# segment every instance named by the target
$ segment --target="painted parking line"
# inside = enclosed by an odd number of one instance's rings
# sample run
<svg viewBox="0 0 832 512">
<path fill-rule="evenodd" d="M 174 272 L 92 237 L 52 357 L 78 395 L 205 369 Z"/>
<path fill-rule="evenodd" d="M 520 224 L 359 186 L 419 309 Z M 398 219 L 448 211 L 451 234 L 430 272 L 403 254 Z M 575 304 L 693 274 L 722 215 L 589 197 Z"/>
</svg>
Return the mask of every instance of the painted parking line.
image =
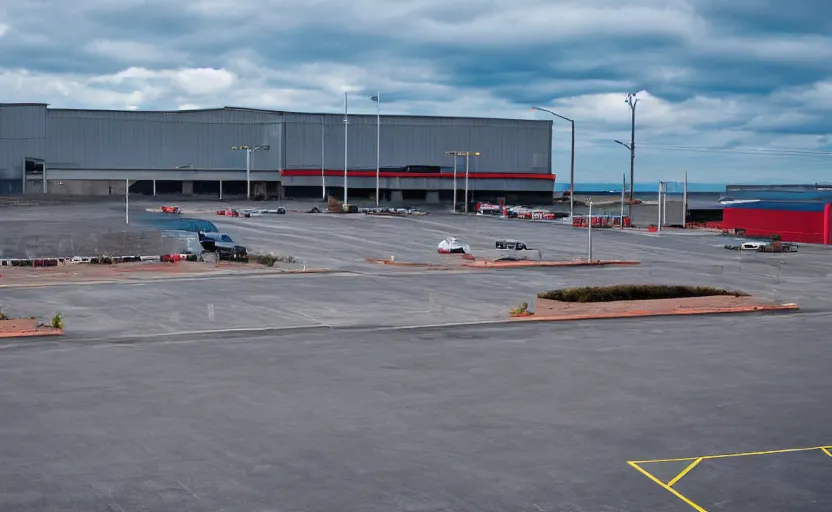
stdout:
<svg viewBox="0 0 832 512">
<path fill-rule="evenodd" d="M 832 445 L 826 445 L 804 448 L 796 448 L 764 451 L 721 454 L 692 457 L 628 461 L 629 465 L 672 494 L 698 512 L 707 512 L 703 507 L 697 504 L 673 488 L 682 478 L 693 470 L 702 461 L 707 460 L 753 456 L 814 451 L 818 451 L 832 458 Z M 680 463 L 689 462 L 682 470 L 666 482 L 645 469 L 642 465 L 656 463 Z"/>
</svg>

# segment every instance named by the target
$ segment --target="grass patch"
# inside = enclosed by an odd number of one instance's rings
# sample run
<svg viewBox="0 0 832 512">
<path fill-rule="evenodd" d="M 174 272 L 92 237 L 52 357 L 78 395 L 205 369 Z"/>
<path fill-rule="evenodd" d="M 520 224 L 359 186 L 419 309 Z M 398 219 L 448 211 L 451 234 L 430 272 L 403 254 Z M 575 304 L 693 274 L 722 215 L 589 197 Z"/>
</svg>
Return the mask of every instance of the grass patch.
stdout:
<svg viewBox="0 0 832 512">
<path fill-rule="evenodd" d="M 537 298 L 567 302 L 584 303 L 641 300 L 650 300 L 715 296 L 728 296 L 741 297 L 749 295 L 742 292 L 709 287 L 672 285 L 613 285 L 615 286 L 591 287 L 582 287 L 570 288 L 538 293 Z"/>
</svg>

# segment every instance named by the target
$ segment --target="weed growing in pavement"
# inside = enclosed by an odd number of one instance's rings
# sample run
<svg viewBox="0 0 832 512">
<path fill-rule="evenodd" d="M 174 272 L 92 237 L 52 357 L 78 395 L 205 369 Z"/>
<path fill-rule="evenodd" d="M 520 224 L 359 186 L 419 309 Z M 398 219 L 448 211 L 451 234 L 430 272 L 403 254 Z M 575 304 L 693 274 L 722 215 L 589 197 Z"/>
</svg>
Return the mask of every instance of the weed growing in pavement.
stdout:
<svg viewBox="0 0 832 512">
<path fill-rule="evenodd" d="M 60 313 L 58 311 L 53 317 L 51 321 L 51 327 L 55 329 L 59 329 L 63 331 L 64 325 L 63 319 Z"/>
<path fill-rule="evenodd" d="M 523 302 L 517 307 L 512 309 L 510 312 L 513 315 L 520 315 L 528 313 L 528 308 L 529 306 L 527 302 Z"/>
</svg>

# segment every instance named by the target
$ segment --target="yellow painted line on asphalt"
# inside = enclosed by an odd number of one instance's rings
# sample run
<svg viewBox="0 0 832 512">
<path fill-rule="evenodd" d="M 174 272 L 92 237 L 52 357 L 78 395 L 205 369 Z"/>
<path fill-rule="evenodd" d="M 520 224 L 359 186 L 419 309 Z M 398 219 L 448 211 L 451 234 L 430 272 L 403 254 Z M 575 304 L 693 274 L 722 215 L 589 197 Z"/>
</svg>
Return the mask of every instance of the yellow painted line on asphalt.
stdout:
<svg viewBox="0 0 832 512">
<path fill-rule="evenodd" d="M 673 462 L 694 461 L 697 459 L 702 459 L 704 460 L 746 456 L 775 454 L 784 453 L 801 452 L 817 450 L 822 450 L 828 448 L 832 448 L 832 446 L 815 446 L 816 447 L 786 449 L 751 452 L 746 452 L 723 454 L 711 455 L 696 457 L 689 457 L 666 459 L 645 460 L 637 461 L 628 461 L 636 464 L 666 462 Z"/>
<path fill-rule="evenodd" d="M 690 464 L 670 481 L 667 483 L 668 487 L 671 487 L 675 484 L 695 467 L 704 459 L 699 457 Z"/>
<path fill-rule="evenodd" d="M 657 484 L 690 506 L 698 512 L 707 512 L 706 510 L 671 487 L 680 480 L 700 463 L 705 460 L 752 456 L 814 451 L 820 451 L 832 458 L 832 445 L 811 447 L 749 452 L 744 452 L 710 455 L 706 456 L 634 461 L 627 461 L 628 464 Z M 690 461 L 689 465 L 671 480 L 666 484 L 639 465 L 644 464 L 668 462 L 684 462 Z"/>
<path fill-rule="evenodd" d="M 651 480 L 675 496 L 698 512 L 707 512 L 706 510 L 666 484 L 634 462 L 628 462 L 628 464 L 646 476 Z"/>
</svg>

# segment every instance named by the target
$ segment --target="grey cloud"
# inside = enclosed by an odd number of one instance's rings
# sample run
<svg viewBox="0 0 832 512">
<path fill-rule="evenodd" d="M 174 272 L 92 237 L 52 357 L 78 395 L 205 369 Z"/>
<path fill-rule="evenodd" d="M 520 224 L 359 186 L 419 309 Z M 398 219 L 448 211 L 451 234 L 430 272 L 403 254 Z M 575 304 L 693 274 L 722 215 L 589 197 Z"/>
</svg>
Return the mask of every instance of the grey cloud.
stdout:
<svg viewBox="0 0 832 512">
<path fill-rule="evenodd" d="M 825 0 L 803 0 L 799 8 L 770 0 L 634 0 L 627 3 L 610 0 L 459 0 L 451 3 L 446 0 L 305 0 L 195 0 L 178 4 L 160 0 L 80 1 L 34 0 L 8 4 L 0 22 L 11 27 L 0 39 L 0 69 L 6 84 L 27 83 L 8 94 L 35 101 L 63 102 L 59 106 L 80 105 L 112 107 L 129 102 L 145 108 L 174 108 L 180 104 L 217 105 L 236 103 L 273 108 L 338 108 L 343 86 L 356 92 L 381 90 L 388 109 L 396 112 L 528 116 L 529 104 L 549 104 L 579 118 L 586 142 L 622 137 L 629 121 L 623 93 L 644 89 L 654 96 L 639 120 L 643 137 L 654 141 L 717 144 L 707 133 L 737 133 L 761 143 L 780 133 L 828 135 L 832 128 L 818 112 L 830 111 L 827 82 L 832 82 L 828 63 L 832 57 L 832 4 Z M 203 84 L 178 69 L 208 67 L 233 73 L 233 86 L 224 86 L 227 74 L 212 74 L 215 84 Z M 149 76 L 119 81 L 90 79 L 117 73 L 131 67 L 145 67 Z"/>
</svg>

